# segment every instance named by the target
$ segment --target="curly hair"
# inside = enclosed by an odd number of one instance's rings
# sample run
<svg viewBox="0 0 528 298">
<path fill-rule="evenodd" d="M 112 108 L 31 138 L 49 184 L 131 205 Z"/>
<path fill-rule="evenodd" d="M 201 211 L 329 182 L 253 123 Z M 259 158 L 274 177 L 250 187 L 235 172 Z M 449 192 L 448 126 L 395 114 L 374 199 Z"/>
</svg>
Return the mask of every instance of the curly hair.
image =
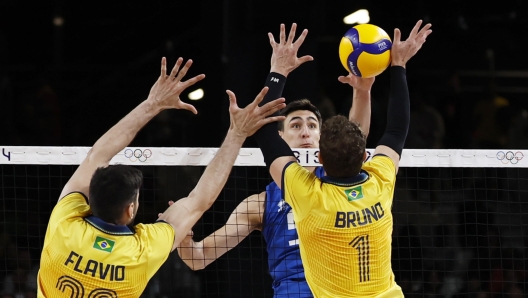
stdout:
<svg viewBox="0 0 528 298">
<path fill-rule="evenodd" d="M 320 146 L 320 156 L 321 154 L 324 169 L 329 176 L 337 178 L 353 177 L 360 172 L 363 161 L 364 154 L 366 146 L 366 138 L 359 126 L 359 124 L 354 122 L 350 122 L 347 118 L 341 115 L 337 115 L 330 118 L 324 122 L 321 131 Z"/>
</svg>

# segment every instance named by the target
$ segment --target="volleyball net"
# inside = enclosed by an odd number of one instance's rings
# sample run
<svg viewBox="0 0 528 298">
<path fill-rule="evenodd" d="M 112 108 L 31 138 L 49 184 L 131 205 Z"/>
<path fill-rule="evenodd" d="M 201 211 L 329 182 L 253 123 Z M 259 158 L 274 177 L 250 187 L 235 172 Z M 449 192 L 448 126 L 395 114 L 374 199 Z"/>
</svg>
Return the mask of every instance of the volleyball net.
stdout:
<svg viewBox="0 0 528 298">
<path fill-rule="evenodd" d="M 461 297 L 482 292 L 500 295 L 518 292 L 527 293 L 528 269 L 528 159 L 526 150 L 416 150 L 404 149 L 402 155 L 394 196 L 393 212 L 394 220 L 392 263 L 396 278 L 406 295 L 420 297 L 435 293 L 441 297 Z M 1 191 L 0 210 L 0 293 L 18 293 L 30 295 L 36 291 L 36 274 L 48 219 L 63 187 L 89 151 L 90 147 L 22 147 L 4 146 L 0 156 Z M 259 232 L 254 232 L 236 247 L 203 270 L 191 271 L 174 252 L 151 281 L 141 297 L 272 297 L 271 279 L 268 272 L 265 245 Z M 168 207 L 167 202 L 186 196 L 193 189 L 206 166 L 217 152 L 217 148 L 130 148 L 125 149 L 112 159 L 111 164 L 126 164 L 136 166 L 144 173 L 144 183 L 140 196 L 140 207 L 136 222 L 151 223 Z M 242 148 L 226 185 L 216 202 L 193 228 L 195 240 L 200 240 L 224 225 L 234 208 L 248 196 L 262 192 L 271 181 L 259 148 Z M 318 149 L 294 149 L 298 161 L 304 165 L 318 165 Z M 369 159 L 375 150 L 369 149 Z"/>
</svg>

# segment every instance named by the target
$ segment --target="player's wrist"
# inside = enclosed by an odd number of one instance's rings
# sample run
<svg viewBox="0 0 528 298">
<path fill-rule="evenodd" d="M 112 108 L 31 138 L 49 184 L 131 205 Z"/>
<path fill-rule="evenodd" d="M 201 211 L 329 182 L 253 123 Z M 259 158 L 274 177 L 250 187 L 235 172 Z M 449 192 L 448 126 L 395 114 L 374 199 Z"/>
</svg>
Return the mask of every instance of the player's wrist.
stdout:
<svg viewBox="0 0 528 298">
<path fill-rule="evenodd" d="M 238 142 L 236 141 L 243 143 L 248 136 L 249 136 L 249 132 L 245 131 L 242 129 L 235 126 L 231 126 L 228 131 L 226 138 L 226 140 L 228 140 L 231 142 Z"/>
<path fill-rule="evenodd" d="M 270 74 L 273 73 L 279 74 L 285 77 L 287 77 L 291 71 L 287 68 L 283 67 L 272 66 L 270 69 Z"/>
<path fill-rule="evenodd" d="M 400 67 L 404 69 L 406 68 L 406 63 L 402 62 L 398 62 L 394 61 L 392 62 L 391 63 L 391 67 Z"/>
<path fill-rule="evenodd" d="M 169 109 L 169 107 L 163 107 L 154 97 L 149 95 L 149 97 L 140 104 L 145 109 L 147 113 L 151 112 L 155 114 L 155 115 L 166 109 Z"/>
</svg>

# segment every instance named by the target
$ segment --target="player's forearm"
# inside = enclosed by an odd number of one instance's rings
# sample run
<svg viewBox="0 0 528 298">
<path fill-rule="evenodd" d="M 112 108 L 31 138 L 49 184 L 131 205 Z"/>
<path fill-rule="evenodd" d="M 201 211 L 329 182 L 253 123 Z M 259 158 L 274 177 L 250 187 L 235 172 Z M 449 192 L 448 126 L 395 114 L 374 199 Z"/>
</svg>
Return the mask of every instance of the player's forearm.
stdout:
<svg viewBox="0 0 528 298">
<path fill-rule="evenodd" d="M 392 66 L 390 70 L 391 71 L 390 94 L 387 112 L 387 123 L 385 132 L 378 144 L 390 147 L 401 156 L 401 153 L 407 136 L 410 120 L 410 104 L 409 93 L 407 84 L 405 67 L 397 66 Z"/>
<path fill-rule="evenodd" d="M 215 156 L 206 168 L 198 183 L 189 196 L 198 201 L 197 205 L 201 207 L 201 211 L 205 212 L 213 203 L 224 186 L 229 176 L 232 167 L 246 138 L 246 137 L 239 134 L 233 129 L 229 129 L 226 137 L 222 145 L 219 149 Z"/>
<path fill-rule="evenodd" d="M 140 130 L 154 117 L 160 112 L 159 108 L 155 107 L 150 103 L 146 101 L 144 101 L 123 118 L 101 137 L 96 142 L 93 146 L 90 153 L 90 159 L 98 163 L 107 163 L 118 153 L 130 144 Z"/>
<path fill-rule="evenodd" d="M 369 91 L 358 90 L 354 89 L 353 94 L 352 106 L 349 112 L 349 121 L 355 122 L 359 123 L 362 130 L 366 137 L 368 136 L 370 128 L 371 116 L 371 92 Z"/>
<path fill-rule="evenodd" d="M 203 253 L 203 249 L 194 246 L 194 244 L 187 243 L 181 243 L 179 247 L 177 248 L 179 256 L 186 265 L 193 270 L 200 270 L 206 267 L 204 254 Z"/>
</svg>

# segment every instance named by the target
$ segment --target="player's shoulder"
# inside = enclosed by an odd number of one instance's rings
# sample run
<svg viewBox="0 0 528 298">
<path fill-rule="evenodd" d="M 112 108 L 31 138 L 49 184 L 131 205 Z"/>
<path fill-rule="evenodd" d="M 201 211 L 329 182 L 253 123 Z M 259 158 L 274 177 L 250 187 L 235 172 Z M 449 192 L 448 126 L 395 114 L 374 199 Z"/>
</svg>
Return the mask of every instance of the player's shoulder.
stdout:
<svg viewBox="0 0 528 298">
<path fill-rule="evenodd" d="M 89 202 L 87 197 L 84 193 L 75 191 L 76 192 L 71 192 L 59 199 L 59 203 L 65 201 L 63 202 L 74 201 L 80 201 L 85 203 L 88 204 L 88 202 Z"/>
<path fill-rule="evenodd" d="M 152 234 L 156 234 L 162 231 L 171 231 L 173 232 L 174 230 L 171 225 L 167 222 L 163 220 L 159 220 L 153 223 L 140 223 L 135 225 L 134 228 L 135 233 L 141 236 L 149 235 Z"/>
<path fill-rule="evenodd" d="M 388 156 L 384 154 L 376 154 L 369 160 L 364 163 L 363 168 L 367 167 L 382 166 L 395 168 L 395 165 L 393 160 Z"/>
</svg>

